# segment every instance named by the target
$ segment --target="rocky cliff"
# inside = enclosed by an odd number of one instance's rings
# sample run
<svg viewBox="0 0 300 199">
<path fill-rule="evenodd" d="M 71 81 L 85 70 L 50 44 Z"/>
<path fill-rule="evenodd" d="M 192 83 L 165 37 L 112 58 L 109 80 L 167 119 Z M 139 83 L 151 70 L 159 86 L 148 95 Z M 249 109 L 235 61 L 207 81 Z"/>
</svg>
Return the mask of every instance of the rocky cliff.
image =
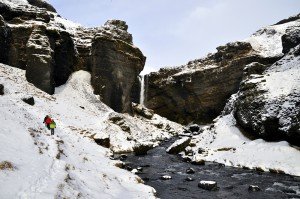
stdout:
<svg viewBox="0 0 300 199">
<path fill-rule="evenodd" d="M 249 42 L 234 42 L 217 48 L 217 52 L 209 55 L 205 58 L 192 61 L 186 65 L 178 68 L 161 69 L 158 73 L 151 73 L 148 77 L 148 88 L 146 104 L 148 108 L 155 110 L 158 113 L 174 121 L 185 124 L 192 122 L 201 123 L 207 123 L 212 121 L 223 109 L 227 99 L 234 93 L 238 91 L 243 75 L 243 70 L 245 66 L 253 62 L 257 62 L 266 65 L 270 65 L 276 61 L 279 57 L 263 57 L 256 53 Z"/>
<path fill-rule="evenodd" d="M 99 94 L 103 102 L 104 102 L 116 111 L 123 112 L 132 112 L 131 104 L 132 88 L 140 72 L 143 68 L 145 63 L 145 57 L 140 50 L 133 45 L 132 39 L 132 35 L 127 32 L 128 27 L 125 22 L 118 20 L 109 20 L 104 26 L 95 28 L 85 28 L 60 17 L 52 6 L 46 2 L 39 0 L 28 0 L 12 1 L 4 0 L 0 2 L 0 63 L 6 64 L 26 70 L 26 79 L 42 90 L 52 95 L 56 87 L 66 83 L 71 73 L 78 70 L 85 70 L 91 72 L 92 76 L 92 84 L 94 88 L 95 94 Z"/>
<path fill-rule="evenodd" d="M 230 96 L 236 93 L 236 98 L 231 102 L 230 109 L 225 108 L 223 115 L 233 113 L 237 121 L 237 126 L 254 137 L 259 137 L 269 140 L 287 140 L 293 144 L 300 145 L 300 113 L 299 109 L 300 99 L 300 70 L 299 66 L 300 22 L 300 14 L 284 20 L 276 24 L 261 29 L 244 41 L 230 43 L 217 48 L 217 52 L 204 58 L 192 61 L 183 66 L 171 68 L 165 68 L 157 72 L 148 74 L 146 106 L 158 113 L 174 121 L 185 124 L 192 122 L 197 123 L 209 123 L 221 113 Z"/>
</svg>

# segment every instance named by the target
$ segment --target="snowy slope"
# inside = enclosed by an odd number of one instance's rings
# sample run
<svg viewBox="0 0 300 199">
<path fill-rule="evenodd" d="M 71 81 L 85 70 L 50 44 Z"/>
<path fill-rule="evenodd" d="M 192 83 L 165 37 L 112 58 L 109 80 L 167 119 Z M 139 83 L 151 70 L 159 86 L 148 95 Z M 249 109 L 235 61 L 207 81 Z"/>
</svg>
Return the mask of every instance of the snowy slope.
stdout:
<svg viewBox="0 0 300 199">
<path fill-rule="evenodd" d="M 193 138 L 192 142 L 195 143 L 193 160 L 198 161 L 202 160 L 222 163 L 228 166 L 245 167 L 252 169 L 257 169 L 267 171 L 282 172 L 293 175 L 300 176 L 300 151 L 295 147 L 290 146 L 287 141 L 275 142 L 267 142 L 261 139 L 251 140 L 244 135 L 236 125 L 236 122 L 232 114 L 222 116 L 216 119 L 213 128 L 205 127 L 203 133 Z"/>
<path fill-rule="evenodd" d="M 99 136 L 110 135 L 112 148 L 116 151 L 132 151 L 135 141 L 127 141 L 123 131 L 117 126 L 107 120 L 110 114 L 116 114 L 109 107 L 98 101 L 99 96 L 93 95 L 92 88 L 89 83 L 90 79 L 89 73 L 81 71 L 74 73 L 67 84 L 56 89 L 56 94 L 51 96 L 39 90 L 25 80 L 25 71 L 0 64 L 0 83 L 4 85 L 4 95 L 0 97 L 0 122 L 0 165 L 4 161 L 12 162 L 14 170 L 0 170 L 0 198 L 51 198 L 55 197 L 86 198 L 153 198 L 155 190 L 142 184 L 140 178 L 126 171 L 113 166 L 118 162 L 109 159 L 111 151 L 96 144 L 90 137 L 93 133 Z M 143 141 L 152 142 L 172 136 L 168 133 L 152 125 L 158 122 L 167 123 L 175 129 L 181 127 L 157 116 L 151 121 L 136 117 L 126 116 L 126 120 L 134 124 L 131 129 L 133 138 L 137 140 L 142 137 Z M 42 122 L 45 114 L 49 114 L 56 120 L 57 126 L 53 137 L 45 127 Z M 35 100 L 35 105 L 31 106 L 25 103 L 21 99 L 27 96 L 33 96 Z"/>
<path fill-rule="evenodd" d="M 295 28 L 300 29 L 300 20 L 295 20 L 297 21 L 294 21 L 277 25 L 268 26 L 263 28 L 259 30 L 248 38 L 244 40 L 250 43 L 254 50 L 260 55 L 264 57 L 272 57 L 281 56 L 283 55 L 282 50 L 282 44 L 281 37 L 285 34 L 287 29 L 292 29 L 290 28 L 297 29 Z"/>
</svg>

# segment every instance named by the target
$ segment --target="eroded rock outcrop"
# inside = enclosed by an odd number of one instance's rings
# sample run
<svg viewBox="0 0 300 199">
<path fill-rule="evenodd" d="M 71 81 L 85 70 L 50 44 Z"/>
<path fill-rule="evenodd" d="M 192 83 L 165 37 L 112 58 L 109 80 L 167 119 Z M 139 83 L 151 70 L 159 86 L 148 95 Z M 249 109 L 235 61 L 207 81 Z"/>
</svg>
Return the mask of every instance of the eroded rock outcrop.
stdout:
<svg viewBox="0 0 300 199">
<path fill-rule="evenodd" d="M 54 93 L 54 89 L 53 66 L 53 52 L 50 46 L 49 39 L 46 34 L 46 26 L 36 26 L 32 32 L 28 41 L 26 45 L 26 53 L 28 57 L 26 69 L 26 77 L 28 81 L 32 83 L 37 87 L 46 92 L 50 93 Z"/>
<path fill-rule="evenodd" d="M 234 93 L 238 91 L 243 75 L 243 70 L 246 65 L 253 62 L 257 62 L 265 64 L 273 63 L 278 58 L 265 58 L 256 54 L 250 44 L 246 42 L 234 42 L 217 48 L 218 52 L 214 54 L 210 54 L 205 58 L 189 62 L 187 65 L 177 68 L 163 69 L 156 73 L 151 73 L 148 77 L 148 88 L 146 104 L 148 108 L 152 109 L 157 113 L 172 120 L 183 124 L 187 124 L 191 122 L 200 123 L 204 123 L 211 122 L 223 109 L 227 99 Z"/>
<path fill-rule="evenodd" d="M 246 77 L 242 83 L 234 107 L 235 118 L 240 126 L 253 135 L 272 141 L 282 140 L 286 140 L 296 145 L 300 146 L 300 77 L 299 73 L 300 69 L 300 56 L 295 53 L 299 50 L 300 46 L 299 45 L 284 57 L 267 69 L 262 75 L 258 74 L 252 74 Z"/>
<path fill-rule="evenodd" d="M 132 90 L 140 72 L 143 68 L 145 63 L 145 58 L 141 51 L 132 44 L 132 35 L 127 32 L 128 26 L 124 21 L 116 20 L 109 20 L 102 27 L 92 28 L 85 28 L 64 19 L 59 16 L 51 5 L 44 1 L 40 0 L 18 1 L 13 2 L 6 0 L 0 2 L 0 63 L 3 63 L 26 70 L 26 74 L 27 80 L 42 90 L 53 95 L 55 87 L 62 85 L 67 81 L 71 73 L 78 70 L 85 70 L 91 72 L 92 76 L 92 83 L 96 94 L 100 94 L 102 101 L 114 109 L 115 111 L 132 113 L 131 102 L 132 104 L 132 93 L 138 93 Z"/>
<path fill-rule="evenodd" d="M 104 25 L 111 27 L 108 31 L 114 31 L 114 37 L 108 37 L 106 31 L 98 33 L 93 40 L 92 49 L 92 83 L 96 94 L 100 94 L 102 101 L 118 112 L 132 112 L 131 103 L 131 98 L 132 88 L 136 80 L 136 78 L 143 68 L 145 63 L 145 58 L 140 50 L 132 45 L 132 40 L 131 36 L 126 34 L 127 26 L 126 24 L 119 21 L 109 21 Z"/>
</svg>

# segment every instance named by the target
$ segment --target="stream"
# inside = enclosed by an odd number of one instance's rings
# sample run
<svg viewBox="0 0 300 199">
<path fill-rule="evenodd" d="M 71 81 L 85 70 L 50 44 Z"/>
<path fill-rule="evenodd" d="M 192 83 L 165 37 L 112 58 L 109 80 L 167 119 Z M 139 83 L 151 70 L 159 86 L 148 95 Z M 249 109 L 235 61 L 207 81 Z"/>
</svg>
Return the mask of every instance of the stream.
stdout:
<svg viewBox="0 0 300 199">
<path fill-rule="evenodd" d="M 139 176 L 144 180 L 145 184 L 154 187 L 157 192 L 156 196 L 163 199 L 174 199 L 191 198 L 204 199 L 225 198 L 236 199 L 247 198 L 264 199 L 268 198 L 272 199 L 295 198 L 300 198 L 300 177 L 293 176 L 282 174 L 274 174 L 266 172 L 260 172 L 252 170 L 247 170 L 239 168 L 229 167 L 217 163 L 207 162 L 203 165 L 193 165 L 190 163 L 182 161 L 184 160 L 178 155 L 173 155 L 166 153 L 166 148 L 174 142 L 174 138 L 173 140 L 162 142 L 161 145 L 150 150 L 147 155 L 140 156 L 136 156 L 133 154 L 127 154 L 127 158 L 123 159 L 123 161 L 126 165 L 127 169 L 129 170 L 141 167 L 140 171 L 136 173 Z M 197 187 L 200 180 L 217 181 L 218 190 L 210 191 Z M 258 191 L 248 191 L 249 185 L 256 185 L 262 190 Z M 187 174 L 186 169 L 193 168 L 195 173 L 191 174 Z M 172 176 L 172 179 L 166 180 L 160 178 L 165 175 Z M 191 177 L 194 181 L 187 181 L 187 177 Z"/>
</svg>

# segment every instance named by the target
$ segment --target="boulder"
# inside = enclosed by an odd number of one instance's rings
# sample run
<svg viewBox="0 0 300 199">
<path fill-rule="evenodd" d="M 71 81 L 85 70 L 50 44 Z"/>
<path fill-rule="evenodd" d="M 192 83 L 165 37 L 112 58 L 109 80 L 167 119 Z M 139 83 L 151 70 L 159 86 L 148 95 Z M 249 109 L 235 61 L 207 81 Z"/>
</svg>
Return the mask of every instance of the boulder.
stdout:
<svg viewBox="0 0 300 199">
<path fill-rule="evenodd" d="M 22 102 L 23 101 L 28 104 L 32 106 L 35 104 L 34 98 L 31 96 L 26 97 L 22 98 Z"/>
<path fill-rule="evenodd" d="M 3 84 L 0 84 L 0 95 L 4 95 L 4 88 Z"/>
<path fill-rule="evenodd" d="M 200 126 L 196 124 L 191 124 L 193 125 L 188 126 L 190 132 L 191 131 L 192 133 L 196 132 L 199 132 L 200 128 Z"/>
<path fill-rule="evenodd" d="M 196 165 L 205 165 L 205 160 L 201 159 L 200 160 L 196 159 L 198 160 L 193 160 L 192 159 L 191 164 Z"/>
<path fill-rule="evenodd" d="M 193 181 L 195 180 L 191 177 L 188 177 L 184 180 L 187 181 Z"/>
<path fill-rule="evenodd" d="M 204 180 L 200 181 L 198 184 L 198 188 L 199 187 L 206 190 L 210 191 L 214 191 L 218 190 L 218 187 L 216 182 L 214 181 L 202 181 Z"/>
<path fill-rule="evenodd" d="M 188 168 L 186 171 L 187 174 L 194 174 L 195 172 L 196 171 L 192 168 Z"/>
<path fill-rule="evenodd" d="M 165 176 L 161 176 L 160 179 L 163 180 L 168 180 L 172 179 L 172 177 L 168 175 L 163 175 Z"/>
<path fill-rule="evenodd" d="M 111 114 L 109 118 L 109 121 L 119 126 L 123 131 L 129 133 L 130 135 L 131 131 L 130 128 L 128 124 L 126 124 L 126 120 L 125 120 L 124 116 L 116 114 Z M 130 140 L 131 138 L 129 137 L 128 139 Z"/>
<path fill-rule="evenodd" d="M 109 136 L 105 137 L 101 137 L 95 136 L 93 138 L 94 140 L 97 144 L 106 148 L 109 148 L 110 146 L 110 140 Z"/>
<path fill-rule="evenodd" d="M 133 107 L 132 105 L 133 109 L 134 113 L 135 113 L 144 117 L 148 119 L 152 119 L 152 118 L 154 115 L 154 111 L 146 108 L 143 106 L 142 105 L 133 103 Z"/>
<path fill-rule="evenodd" d="M 147 143 L 136 143 L 133 148 L 133 150 L 136 156 L 137 155 L 146 155 L 149 150 L 153 148 L 153 143 L 149 143 L 151 142 Z"/>
<path fill-rule="evenodd" d="M 249 185 L 248 190 L 249 191 L 254 192 L 261 191 L 261 190 L 258 186 L 254 185 Z"/>
<path fill-rule="evenodd" d="M 120 160 L 122 160 L 122 161 L 126 159 L 127 159 L 128 156 L 125 154 L 121 154 L 120 156 Z"/>
<path fill-rule="evenodd" d="M 169 147 L 168 148 L 166 151 L 167 151 L 167 153 L 173 154 L 177 154 L 185 149 L 189 144 L 191 140 L 191 138 L 187 137 L 183 137 L 185 138 L 180 139 L 175 142 Z"/>
</svg>

